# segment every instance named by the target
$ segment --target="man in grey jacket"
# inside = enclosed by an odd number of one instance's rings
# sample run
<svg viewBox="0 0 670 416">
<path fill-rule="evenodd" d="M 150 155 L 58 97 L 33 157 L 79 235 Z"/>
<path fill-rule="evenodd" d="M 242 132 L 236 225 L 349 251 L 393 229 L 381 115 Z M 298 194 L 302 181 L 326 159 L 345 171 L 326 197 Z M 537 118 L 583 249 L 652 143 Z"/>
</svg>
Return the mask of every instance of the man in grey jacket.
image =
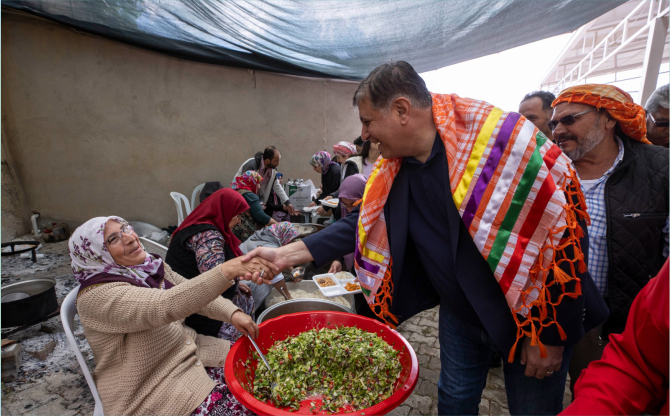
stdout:
<svg viewBox="0 0 670 416">
<path fill-rule="evenodd" d="M 290 215 L 296 215 L 293 205 L 289 203 L 289 198 L 286 194 L 282 186 L 276 179 L 277 171 L 276 169 L 279 165 L 281 157 L 280 151 L 273 146 L 269 146 L 262 152 L 257 152 L 255 156 L 245 161 L 238 170 L 235 176 L 239 176 L 248 170 L 257 171 L 263 178 L 259 195 L 261 203 L 266 206 L 269 198 L 274 191 L 284 208 Z"/>
</svg>

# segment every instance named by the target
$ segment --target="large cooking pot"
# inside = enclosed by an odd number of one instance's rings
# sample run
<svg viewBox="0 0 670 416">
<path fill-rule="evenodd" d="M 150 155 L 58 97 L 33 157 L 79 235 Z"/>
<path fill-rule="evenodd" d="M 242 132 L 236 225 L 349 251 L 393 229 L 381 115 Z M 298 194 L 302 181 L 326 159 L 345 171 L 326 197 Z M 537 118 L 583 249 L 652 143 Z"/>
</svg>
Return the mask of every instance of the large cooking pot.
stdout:
<svg viewBox="0 0 670 416">
<path fill-rule="evenodd" d="M 284 315 L 298 312 L 319 311 L 328 311 L 352 313 L 350 309 L 342 305 L 332 301 L 317 299 L 302 298 L 300 299 L 294 299 L 285 301 L 274 305 L 265 310 L 257 319 L 258 325 L 264 321 Z"/>
<path fill-rule="evenodd" d="M 3 286 L 0 292 L 1 314 L 1 326 L 5 328 L 19 326 L 28 324 L 38 322 L 56 310 L 58 306 L 55 288 L 56 283 L 55 279 L 49 278 L 39 278 L 19 282 Z"/>
</svg>

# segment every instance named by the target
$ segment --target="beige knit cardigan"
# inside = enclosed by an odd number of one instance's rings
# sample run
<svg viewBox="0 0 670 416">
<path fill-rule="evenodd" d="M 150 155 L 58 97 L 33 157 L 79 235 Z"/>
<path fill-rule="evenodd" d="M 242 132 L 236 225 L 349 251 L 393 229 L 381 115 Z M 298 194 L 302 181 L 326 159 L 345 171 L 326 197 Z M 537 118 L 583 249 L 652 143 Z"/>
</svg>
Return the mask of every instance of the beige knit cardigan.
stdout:
<svg viewBox="0 0 670 416">
<path fill-rule="evenodd" d="M 123 281 L 91 286 L 80 293 L 77 302 L 78 313 L 96 362 L 96 367 L 93 374 L 103 405 L 103 412 L 108 415 L 136 414 L 145 415 L 189 415 L 204 401 L 215 386 L 215 382 L 207 375 L 205 367 L 222 367 L 230 347 L 229 341 L 201 335 L 183 324 L 183 320 L 191 314 L 196 313 L 228 323 L 233 313 L 240 309 L 219 295 L 232 285 L 218 266 L 188 281 L 165 265 L 165 278 L 176 285 L 168 290 L 137 287 Z"/>
</svg>

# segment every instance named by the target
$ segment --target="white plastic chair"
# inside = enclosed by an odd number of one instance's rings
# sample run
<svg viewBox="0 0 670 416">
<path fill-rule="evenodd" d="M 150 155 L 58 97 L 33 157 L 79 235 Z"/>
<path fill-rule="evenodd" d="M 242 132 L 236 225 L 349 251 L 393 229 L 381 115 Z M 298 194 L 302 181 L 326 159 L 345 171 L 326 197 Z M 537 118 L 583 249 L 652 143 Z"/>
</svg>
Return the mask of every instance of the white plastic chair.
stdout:
<svg viewBox="0 0 670 416">
<path fill-rule="evenodd" d="M 177 226 L 181 225 L 185 217 L 182 208 L 182 202 L 184 205 L 187 217 L 191 212 L 191 210 L 188 199 L 183 194 L 176 192 L 170 192 L 170 195 L 175 202 L 177 210 L 178 221 Z"/>
<path fill-rule="evenodd" d="M 168 248 L 154 241 L 144 237 L 139 237 L 144 247 L 145 251 L 152 254 L 156 254 L 160 256 L 165 259 Z"/>
<path fill-rule="evenodd" d="M 94 416 L 104 416 L 101 400 L 98 393 L 96 386 L 87 364 L 76 342 L 73 330 L 74 326 L 74 318 L 77 313 L 76 304 L 77 296 L 79 289 L 79 285 L 66 296 L 61 306 L 60 313 L 63 327 L 71 348 L 74 352 L 95 401 Z"/>
<path fill-rule="evenodd" d="M 202 183 L 195 188 L 192 194 L 191 201 L 191 211 L 194 210 L 199 201 L 199 195 L 206 183 Z"/>
</svg>

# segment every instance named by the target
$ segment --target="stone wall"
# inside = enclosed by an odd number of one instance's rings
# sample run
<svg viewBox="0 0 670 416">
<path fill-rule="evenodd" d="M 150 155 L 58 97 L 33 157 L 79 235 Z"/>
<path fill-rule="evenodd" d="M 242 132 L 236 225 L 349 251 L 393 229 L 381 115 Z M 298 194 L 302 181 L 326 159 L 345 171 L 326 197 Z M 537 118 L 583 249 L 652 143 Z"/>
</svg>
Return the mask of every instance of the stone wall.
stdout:
<svg viewBox="0 0 670 416">
<path fill-rule="evenodd" d="M 95 216 L 112 214 L 161 226 L 176 224 L 176 208 L 168 193 L 172 191 L 183 193 L 190 199 L 192 190 L 201 182 L 217 180 L 228 186 L 241 163 L 268 145 L 276 145 L 283 155 L 279 170 L 287 177 L 300 177 L 321 182 L 307 162 L 318 149 L 332 151 L 332 145 L 341 140 L 352 140 L 360 134 L 360 122 L 351 102 L 357 83 L 297 77 L 218 66 L 182 60 L 79 32 L 55 23 L 23 14 L 2 10 L 2 97 L 3 147 L 11 154 L 25 199 L 23 212 L 37 211 L 44 217 L 67 221 L 75 225 Z M 3 230 L 5 218 L 4 169 L 3 163 Z"/>
</svg>

